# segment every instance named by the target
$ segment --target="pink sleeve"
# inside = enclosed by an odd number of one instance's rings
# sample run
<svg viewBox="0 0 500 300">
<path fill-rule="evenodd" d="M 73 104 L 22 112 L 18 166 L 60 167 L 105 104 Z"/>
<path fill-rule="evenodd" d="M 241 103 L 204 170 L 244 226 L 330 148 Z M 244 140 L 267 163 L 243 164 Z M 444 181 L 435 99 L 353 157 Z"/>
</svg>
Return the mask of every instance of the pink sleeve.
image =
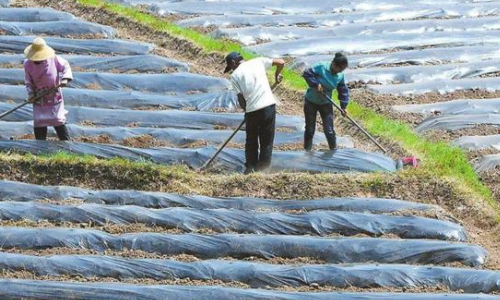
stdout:
<svg viewBox="0 0 500 300">
<path fill-rule="evenodd" d="M 35 93 L 36 89 L 32 78 L 30 72 L 29 67 L 27 59 L 23 64 L 24 65 L 25 75 L 25 84 L 28 94 L 32 95 L 33 94 Z"/>
<path fill-rule="evenodd" d="M 56 56 L 56 61 L 57 71 L 60 73 L 62 73 L 61 79 L 67 79 L 71 81 L 73 78 L 72 71 L 69 62 L 65 59 L 58 56 Z"/>
</svg>

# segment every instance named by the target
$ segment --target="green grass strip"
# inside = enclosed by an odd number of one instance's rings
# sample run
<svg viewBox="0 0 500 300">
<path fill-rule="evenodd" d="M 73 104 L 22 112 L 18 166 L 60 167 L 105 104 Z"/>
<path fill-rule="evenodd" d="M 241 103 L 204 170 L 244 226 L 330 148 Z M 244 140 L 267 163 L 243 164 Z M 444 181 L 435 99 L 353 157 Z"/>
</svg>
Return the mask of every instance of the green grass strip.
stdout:
<svg viewBox="0 0 500 300">
<path fill-rule="evenodd" d="M 438 177 L 451 179 L 455 182 L 462 184 L 464 188 L 485 199 L 491 205 L 496 208 L 496 203 L 492 198 L 490 190 L 481 183 L 478 176 L 469 162 L 465 153 L 461 149 L 453 147 L 443 142 L 434 142 L 419 136 L 408 126 L 401 122 L 393 120 L 376 113 L 372 110 L 362 106 L 353 101 L 349 107 L 349 112 L 353 117 L 362 122 L 367 131 L 374 135 L 396 142 L 409 152 L 419 157 L 424 162 L 423 167 Z M 75 0 L 76 2 L 86 6 L 103 9 L 131 19 L 141 24 L 146 25 L 155 30 L 166 33 L 172 36 L 187 39 L 207 52 L 217 52 L 226 53 L 232 51 L 240 52 L 247 60 L 258 56 L 246 50 L 239 44 L 225 40 L 215 39 L 190 29 L 180 27 L 161 18 L 135 8 L 107 2 L 102 0 Z M 305 90 L 306 84 L 299 73 L 285 68 L 284 73 L 284 83 L 289 88 L 299 90 Z"/>
</svg>

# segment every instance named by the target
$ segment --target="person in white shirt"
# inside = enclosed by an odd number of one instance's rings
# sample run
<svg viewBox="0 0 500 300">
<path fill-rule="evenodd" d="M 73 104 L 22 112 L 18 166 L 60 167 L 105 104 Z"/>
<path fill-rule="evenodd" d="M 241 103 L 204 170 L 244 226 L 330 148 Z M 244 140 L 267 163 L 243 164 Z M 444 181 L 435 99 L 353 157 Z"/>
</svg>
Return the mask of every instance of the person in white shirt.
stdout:
<svg viewBox="0 0 500 300">
<path fill-rule="evenodd" d="M 285 63 L 283 59 L 274 59 L 261 57 L 245 61 L 239 53 L 235 52 L 231 52 L 226 57 L 226 65 L 225 73 L 232 71 L 231 78 L 232 85 L 238 96 L 238 101 L 241 107 L 245 111 L 246 129 L 246 138 L 245 151 L 246 159 L 245 168 L 246 166 L 245 175 L 257 171 L 265 171 L 271 166 L 272 154 L 275 131 L 276 109 L 276 100 L 272 92 L 267 76 L 267 72 L 272 66 L 276 66 L 275 79 L 276 83 L 281 82 L 282 77 L 281 73 Z"/>
</svg>

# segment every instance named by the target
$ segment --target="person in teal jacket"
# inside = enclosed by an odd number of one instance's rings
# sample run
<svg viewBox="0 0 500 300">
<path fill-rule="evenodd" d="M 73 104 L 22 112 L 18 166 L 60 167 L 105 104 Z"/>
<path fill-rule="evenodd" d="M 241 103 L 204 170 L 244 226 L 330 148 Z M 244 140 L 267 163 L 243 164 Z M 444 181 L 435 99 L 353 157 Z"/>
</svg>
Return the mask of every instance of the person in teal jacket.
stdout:
<svg viewBox="0 0 500 300">
<path fill-rule="evenodd" d="M 309 152 L 312 148 L 314 135 L 316 127 L 316 121 L 317 113 L 319 112 L 323 122 L 324 133 L 327 139 L 330 150 L 334 150 L 337 148 L 336 135 L 333 122 L 334 118 L 333 106 L 327 96 L 331 98 L 334 89 L 337 89 L 343 116 L 347 114 L 346 108 L 349 102 L 349 91 L 346 85 L 343 72 L 348 66 L 348 59 L 343 53 L 336 53 L 332 62 L 320 62 L 315 64 L 310 68 L 304 71 L 303 76 L 309 87 L 306 91 L 304 109 L 306 127 L 304 137 L 304 149 Z"/>
</svg>

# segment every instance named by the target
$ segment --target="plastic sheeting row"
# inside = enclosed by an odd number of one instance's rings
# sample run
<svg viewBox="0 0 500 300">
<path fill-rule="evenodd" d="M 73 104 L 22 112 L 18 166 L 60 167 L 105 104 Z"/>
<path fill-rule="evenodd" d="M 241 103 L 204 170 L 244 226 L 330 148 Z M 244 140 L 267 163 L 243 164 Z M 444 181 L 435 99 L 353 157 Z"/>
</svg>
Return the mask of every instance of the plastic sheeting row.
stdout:
<svg viewBox="0 0 500 300">
<path fill-rule="evenodd" d="M 37 8 L 0 8 L 0 20 L 6 22 L 38 22 L 61 21 L 71 21 L 76 19 L 76 17 L 70 13 L 59 11 L 49 8 L 35 7 Z"/>
<path fill-rule="evenodd" d="M 350 53 L 362 53 L 382 50 L 403 49 L 409 49 L 429 47 L 473 46 L 476 45 L 498 45 L 500 42 L 500 36 L 493 31 L 486 31 L 481 33 L 464 31 L 466 32 L 433 32 L 404 34 L 392 33 L 369 36 L 358 35 L 352 36 L 321 38 L 307 38 L 296 40 L 271 42 L 248 47 L 251 51 L 273 57 L 280 56 L 298 56 L 305 55 L 334 53 L 340 51 Z"/>
<path fill-rule="evenodd" d="M 83 224 L 95 224 L 100 226 L 108 224 L 120 225 L 135 224 L 143 224 L 147 226 L 158 226 L 169 229 L 179 229 L 185 232 L 195 232 L 206 229 L 221 233 L 227 232 L 261 234 L 304 235 L 312 235 L 325 236 L 336 234 L 347 236 L 362 234 L 370 236 L 381 236 L 390 234 L 409 239 L 435 239 L 466 242 L 467 238 L 465 231 L 460 225 L 451 222 L 412 216 L 394 216 L 347 212 L 319 211 L 298 214 L 274 213 L 259 213 L 228 209 L 206 210 L 199 210 L 184 208 L 150 209 L 136 206 L 108 206 L 97 204 L 85 204 L 77 206 L 69 205 L 56 205 L 28 202 L 0 202 L 0 220 L 15 221 L 28 220 L 37 222 L 45 220 L 54 223 L 65 222 Z"/>
<path fill-rule="evenodd" d="M 415 288 L 444 287 L 452 291 L 462 291 L 466 293 L 491 293 L 499 291 L 500 273 L 491 271 L 438 267 L 421 267 L 405 265 L 362 265 L 352 266 L 330 265 L 315 265 L 293 266 L 234 261 L 214 260 L 191 262 L 182 262 L 171 260 L 149 259 L 128 259 L 106 256 L 56 256 L 44 257 L 5 253 L 0 253 L 0 268 L 7 271 L 20 271 L 33 273 L 39 276 L 51 276 L 55 277 L 76 276 L 87 278 L 141 279 L 170 280 L 182 279 L 199 280 L 216 280 L 224 282 L 240 282 L 248 285 L 253 288 L 282 287 L 295 287 L 308 286 L 314 283 L 323 286 L 331 286 L 339 288 L 355 287 L 360 288 Z"/>
<path fill-rule="evenodd" d="M 94 203 L 110 205 L 134 205 L 143 207 L 156 208 L 183 207 L 197 209 L 234 209 L 246 211 L 277 211 L 282 212 L 299 210 L 300 211 L 330 210 L 352 212 L 390 213 L 410 211 L 421 212 L 443 212 L 439 206 L 393 199 L 369 198 L 331 198 L 311 200 L 276 200 L 246 197 L 218 198 L 194 195 L 183 195 L 155 192 L 148 192 L 129 190 L 103 190 L 99 191 L 69 186 L 46 186 L 0 180 L 0 201 L 16 201 L 28 202 L 42 200 L 64 201 L 73 199 L 77 199 L 87 203 Z"/>
<path fill-rule="evenodd" d="M 464 149 L 471 150 L 476 150 L 491 149 L 500 150 L 500 135 L 496 135 L 480 136 L 463 136 L 452 142 L 452 145 L 460 147 Z"/>
<path fill-rule="evenodd" d="M 391 108 L 398 112 L 422 114 L 429 117 L 419 124 L 416 129 L 419 133 L 431 130 L 457 130 L 467 128 L 471 128 L 480 125 L 500 126 L 500 99 L 464 99 L 445 102 L 425 104 L 404 105 L 394 106 Z M 484 146 L 471 146 L 475 149 L 481 148 Z"/>
<path fill-rule="evenodd" d="M 216 287 L 199 287 L 144 285 L 137 285 L 110 283 L 81 283 L 17 280 L 10 280 L 2 279 L 0 283 L 0 292 L 6 299 L 17 300 L 31 299 L 36 300 L 44 300 L 48 298 L 54 300 L 64 300 L 68 299 L 81 300 L 117 300 L 130 298 L 133 294 L 134 299 L 163 300 L 189 299 L 194 300 L 218 300 L 222 299 L 233 300 L 239 299 L 252 300 L 278 299 L 283 300 L 325 300 L 329 299 L 350 300 L 381 299 L 408 300 L 498 300 L 500 297 L 480 294 L 446 294 L 386 293 L 346 293 L 334 292 L 312 293 L 290 293 L 274 291 L 247 289 L 239 289 Z"/>
<path fill-rule="evenodd" d="M 493 77 L 491 78 L 478 78 L 466 79 L 448 80 L 438 79 L 430 81 L 426 81 L 413 83 L 408 83 L 388 85 L 368 85 L 369 88 L 374 91 L 383 94 L 403 95 L 422 94 L 432 92 L 437 92 L 443 94 L 449 93 L 460 90 L 483 90 L 491 92 L 500 90 L 500 77 Z"/>
<path fill-rule="evenodd" d="M 500 17 L 495 17 L 477 18 L 428 20 L 424 20 L 397 22 L 368 22 L 364 23 L 348 24 L 331 28 L 315 28 L 288 26 L 286 27 L 265 27 L 257 26 L 242 28 L 221 28 L 213 32 L 212 36 L 219 38 L 228 38 L 237 40 L 246 45 L 251 45 L 256 44 L 260 41 L 271 41 L 288 40 L 310 38 L 314 37 L 319 38 L 328 38 L 338 36 L 355 36 L 357 35 L 365 37 L 375 35 L 392 33 L 409 34 L 440 31 L 451 32 L 469 31 L 478 33 L 490 30 L 495 30 L 500 28 Z"/>
<path fill-rule="evenodd" d="M 223 113 L 169 110 L 163 111 L 152 111 L 109 109 L 92 108 L 82 107 L 74 107 L 66 106 L 69 113 L 66 117 L 68 123 L 79 124 L 86 124 L 89 122 L 94 125 L 101 126 L 153 127 L 156 128 L 171 128 L 186 129 L 209 130 L 237 127 L 245 117 L 240 113 Z M 294 116 L 281 115 L 276 118 L 276 128 L 286 129 L 290 131 L 301 131 L 304 127 L 304 121 L 302 117 Z M 31 121 L 33 117 L 32 107 L 25 107 L 17 110 L 4 118 L 7 121 L 22 122 Z M 0 102 L 0 111 L 6 111 L 14 106 Z"/>
<path fill-rule="evenodd" d="M 398 112 L 419 114 L 427 116 L 438 115 L 461 115 L 484 114 L 500 114 L 500 98 L 490 98 L 488 99 L 462 99 L 450 101 L 425 104 L 399 105 L 391 107 L 392 109 Z"/>
<path fill-rule="evenodd" d="M 55 228 L 51 229 L 39 229 L 15 227 L 0 227 L 0 243 L 4 249 L 37 250 L 61 248 L 85 249 L 98 252 L 135 250 L 162 255 L 178 255 L 185 254 L 204 259 L 231 257 L 241 259 L 252 257 L 271 259 L 277 257 L 292 259 L 302 257 L 314 258 L 329 263 L 363 263 L 367 262 L 382 263 L 439 264 L 457 262 L 470 266 L 479 266 L 485 263 L 487 252 L 481 246 L 452 242 L 425 240 L 409 240 L 374 238 L 330 238 L 299 236 L 269 235 L 235 235 L 231 234 L 209 235 L 183 234 L 140 233 L 113 235 L 97 230 Z"/>
<path fill-rule="evenodd" d="M 127 91 L 131 90 L 154 93 L 176 93 L 199 92 L 208 92 L 228 90 L 231 86 L 226 79 L 189 73 L 155 74 L 120 74 L 92 72 L 73 72 L 74 79 L 70 84 L 71 87 L 78 88 L 90 88 L 100 90 L 104 90 Z M 18 69 L 0 69 L 0 83 L 15 85 L 16 84 L 24 84 L 24 70 Z"/>
<path fill-rule="evenodd" d="M 470 63 L 454 64 L 449 64 L 437 66 L 407 66 L 384 68 L 376 68 L 349 70 L 345 72 L 347 82 L 353 82 L 376 83 L 382 84 L 407 83 L 419 82 L 424 83 L 436 80 L 444 80 L 474 78 L 481 76 L 500 72 L 500 59 L 488 60 Z"/>
<path fill-rule="evenodd" d="M 52 142 L 28 140 L 24 141 L 0 141 L 0 150 L 37 154 L 54 154 L 62 151 L 80 155 L 92 155 L 99 158 L 122 158 L 140 162 L 145 160 L 168 165 L 186 165 L 192 168 L 199 168 L 212 157 L 217 149 L 211 147 L 195 149 L 160 148 L 142 149 L 114 145 L 92 144 L 69 142 Z M 327 172 L 343 173 L 348 172 L 395 172 L 399 164 L 387 156 L 376 153 L 369 153 L 354 149 L 340 149 L 335 151 L 323 152 L 316 152 L 274 151 L 271 171 Z M 242 172 L 244 168 L 245 155 L 243 150 L 233 149 L 224 149 L 216 160 L 214 166 L 228 172 Z"/>
<path fill-rule="evenodd" d="M 69 21 L 61 21 L 39 22 L 8 22 L 0 21 L 0 32 L 7 35 L 49 35 L 65 37 L 76 37 L 84 35 L 90 35 L 105 38 L 113 38 L 116 34 L 116 30 L 108 26 L 77 20 L 73 20 Z"/>
<path fill-rule="evenodd" d="M 484 172 L 496 170 L 500 164 L 500 154 L 493 154 L 491 155 L 486 155 L 484 156 L 476 162 L 474 163 L 474 167 L 477 172 Z"/>
<path fill-rule="evenodd" d="M 437 65 L 447 63 L 469 63 L 492 59 L 500 59 L 500 50 L 498 46 L 486 45 L 481 46 L 474 46 L 454 47 L 452 52 L 449 48 L 433 48 L 385 53 L 381 54 L 373 54 L 349 55 L 349 64 L 350 68 L 359 68 L 378 67 L 390 65 Z M 302 71 L 319 61 L 331 61 L 334 55 L 311 55 L 296 58 L 291 66 L 294 70 Z"/>
<path fill-rule="evenodd" d="M 168 145 L 176 147 L 188 147 L 202 143 L 209 145 L 219 145 L 225 142 L 232 132 L 227 130 L 200 130 L 165 128 L 144 128 L 114 127 L 105 127 L 99 128 L 82 126 L 71 124 L 66 125 L 72 138 L 99 138 L 110 139 L 109 143 L 116 142 L 122 142 L 128 139 L 133 138 L 149 136 L 159 141 L 164 141 Z M 0 139 L 7 140 L 21 138 L 33 134 L 33 126 L 32 122 L 0 122 Z M 299 131 L 295 132 L 278 132 L 275 133 L 274 146 L 281 146 L 302 144 L 303 140 L 303 133 Z M 337 144 L 342 148 L 354 148 L 354 143 L 350 138 L 337 136 Z M 232 139 L 232 143 L 244 145 L 246 140 L 246 134 L 240 130 Z M 319 134 L 314 137 L 314 144 L 319 145 L 326 142 L 324 135 Z M 55 131 L 49 131 L 48 136 L 56 138 Z"/>
<path fill-rule="evenodd" d="M 285 14 L 303 14 L 352 12 L 359 11 L 368 13 L 379 10 L 389 13 L 403 9 L 413 9 L 417 10 L 423 8 L 440 10 L 453 9 L 452 13 L 456 16 L 464 16 L 470 14 L 469 10 L 484 11 L 491 13 L 500 14 L 497 3 L 475 3 L 473 4 L 456 1 L 451 1 L 434 5 L 425 4 L 417 5 L 413 2 L 408 0 L 401 1 L 396 4 L 391 1 L 383 1 L 379 2 L 371 1 L 359 2 L 339 1 L 328 1 L 316 2 L 311 5 L 304 5 L 302 0 L 277 0 L 270 2 L 263 0 L 256 0 L 254 1 L 211 1 L 201 2 L 197 1 L 193 2 L 162 2 L 154 1 L 150 7 L 151 10 L 160 14 L 185 14 L 196 15 L 200 14 L 211 15 L 225 15 L 242 14 L 262 15 Z M 143 0 L 135 1 L 125 0 L 126 3 L 144 3 Z"/>
<path fill-rule="evenodd" d="M 163 109 L 167 108 L 174 109 L 193 109 L 199 111 L 209 111 L 220 108 L 230 111 L 234 111 L 238 106 L 235 93 L 231 91 L 224 91 L 195 94 L 187 94 L 167 95 L 146 93 L 134 91 L 120 91 L 98 90 L 71 88 L 66 88 L 63 92 L 66 105 L 71 106 L 89 107 L 111 109 L 136 109 L 140 108 Z M 19 103 L 26 101 L 28 95 L 25 87 L 20 85 L 15 86 L 0 84 L 0 99 L 10 102 Z"/>
<path fill-rule="evenodd" d="M 426 119 L 415 128 L 418 133 L 422 133 L 433 130 L 448 130 L 453 131 L 463 129 L 476 127 L 480 125 L 484 125 L 498 127 L 500 126 L 500 114 L 493 113 L 495 114 L 474 114 L 452 115 L 447 115 L 431 117 Z"/>
<path fill-rule="evenodd" d="M 78 39 L 51 37 L 44 38 L 48 45 L 54 49 L 58 53 L 89 54 L 122 55 L 136 55 L 147 54 L 154 49 L 154 45 L 147 43 L 131 42 L 131 41 L 115 39 Z M 31 45 L 33 41 L 36 37 L 32 36 L 0 36 L 0 52 L 22 53 L 27 46 Z"/>
<path fill-rule="evenodd" d="M 498 6 L 492 3 L 479 5 L 476 3 L 463 4 L 459 6 L 453 5 L 453 7 L 440 5 L 416 5 L 413 3 L 410 7 L 406 7 L 388 10 L 365 11 L 346 13 L 335 13 L 309 14 L 298 13 L 289 15 L 277 14 L 261 15 L 238 13 L 234 12 L 226 15 L 214 14 L 179 20 L 176 24 L 186 27 L 208 26 L 227 27 L 234 27 L 264 25 L 271 26 L 282 26 L 303 25 L 319 27 L 325 26 L 330 27 L 353 23 L 393 21 L 420 19 L 442 19 L 476 17 L 493 16 L 499 15 Z M 224 12 L 223 9 L 218 12 Z"/>
<path fill-rule="evenodd" d="M 162 73 L 171 71 L 184 72 L 189 72 L 189 67 L 186 63 L 156 55 L 113 56 L 104 57 L 100 56 L 80 55 L 62 55 L 60 56 L 68 60 L 74 71 L 81 70 L 107 72 L 111 71 L 124 73 L 132 71 L 142 73 L 150 72 L 155 73 Z M 0 54 L 0 65 L 22 68 L 22 64 L 25 59 L 24 55 L 18 55 Z"/>
</svg>

